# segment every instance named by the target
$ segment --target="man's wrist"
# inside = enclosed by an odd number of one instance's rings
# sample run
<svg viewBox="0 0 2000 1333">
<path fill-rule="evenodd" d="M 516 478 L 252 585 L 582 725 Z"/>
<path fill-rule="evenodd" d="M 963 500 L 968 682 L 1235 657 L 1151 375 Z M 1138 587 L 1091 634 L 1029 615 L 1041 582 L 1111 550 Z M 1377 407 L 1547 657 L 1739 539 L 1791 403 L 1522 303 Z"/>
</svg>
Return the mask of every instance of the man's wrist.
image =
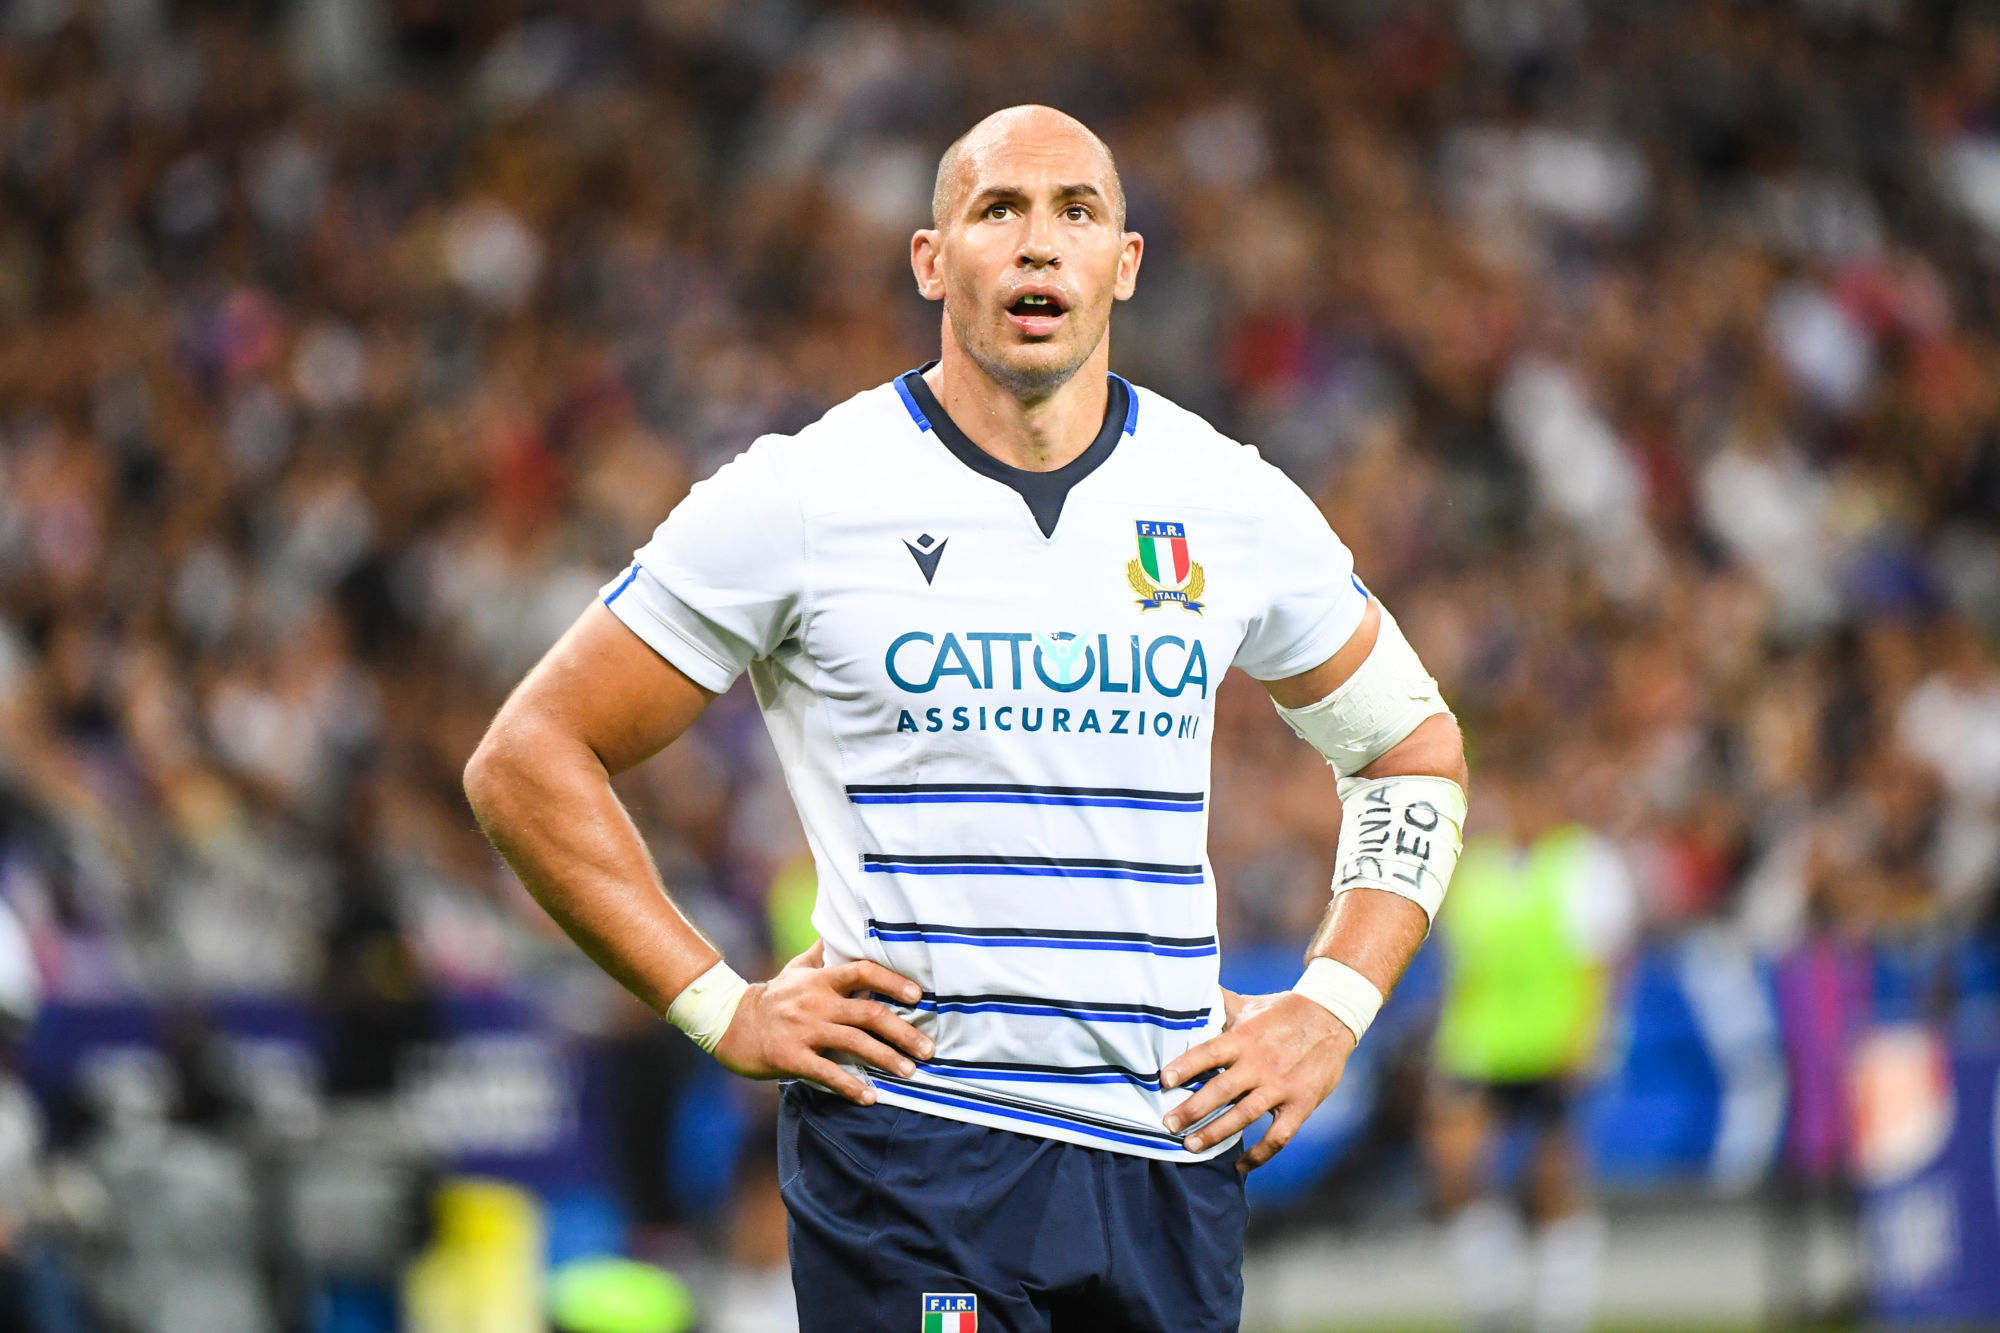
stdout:
<svg viewBox="0 0 2000 1333">
<path fill-rule="evenodd" d="M 666 1015 L 668 1021 L 685 1032 L 705 1051 L 712 1054 L 731 1024 L 739 1006 L 750 987 L 725 961 L 720 961 L 684 988 L 671 1004 Z"/>
<path fill-rule="evenodd" d="M 1358 971 L 1331 958 L 1319 957 L 1310 960 L 1302 976 L 1292 990 L 1322 1006 L 1352 1034 L 1356 1045 L 1371 1025 L 1384 1000 L 1381 991 Z"/>
</svg>

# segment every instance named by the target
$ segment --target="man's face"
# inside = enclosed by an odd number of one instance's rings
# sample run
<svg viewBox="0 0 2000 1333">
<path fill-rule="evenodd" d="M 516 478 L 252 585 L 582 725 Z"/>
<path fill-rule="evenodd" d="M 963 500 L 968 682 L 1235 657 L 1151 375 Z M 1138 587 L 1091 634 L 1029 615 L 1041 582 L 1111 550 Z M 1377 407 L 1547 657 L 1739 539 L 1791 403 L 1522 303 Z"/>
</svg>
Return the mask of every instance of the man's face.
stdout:
<svg viewBox="0 0 2000 1333">
<path fill-rule="evenodd" d="M 925 297 L 943 301 L 954 339 L 989 376 L 1023 398 L 1044 398 L 1069 380 L 1104 340 L 1113 301 L 1132 295 L 1143 241 L 1121 227 L 1110 162 L 1086 136 L 1057 127 L 1023 127 L 966 147 L 940 227 L 916 233 L 912 262 Z"/>
</svg>

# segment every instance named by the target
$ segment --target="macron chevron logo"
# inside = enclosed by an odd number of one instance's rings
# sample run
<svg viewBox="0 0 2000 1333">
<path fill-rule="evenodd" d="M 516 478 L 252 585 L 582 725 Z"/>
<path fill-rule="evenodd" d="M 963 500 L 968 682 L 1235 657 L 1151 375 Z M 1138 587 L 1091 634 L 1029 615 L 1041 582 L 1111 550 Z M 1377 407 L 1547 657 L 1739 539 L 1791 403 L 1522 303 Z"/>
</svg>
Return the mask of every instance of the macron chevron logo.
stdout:
<svg viewBox="0 0 2000 1333">
<path fill-rule="evenodd" d="M 929 533 L 924 533 L 913 543 L 906 540 L 904 544 L 916 562 L 928 585 L 933 579 L 948 539 L 934 539 Z"/>
</svg>

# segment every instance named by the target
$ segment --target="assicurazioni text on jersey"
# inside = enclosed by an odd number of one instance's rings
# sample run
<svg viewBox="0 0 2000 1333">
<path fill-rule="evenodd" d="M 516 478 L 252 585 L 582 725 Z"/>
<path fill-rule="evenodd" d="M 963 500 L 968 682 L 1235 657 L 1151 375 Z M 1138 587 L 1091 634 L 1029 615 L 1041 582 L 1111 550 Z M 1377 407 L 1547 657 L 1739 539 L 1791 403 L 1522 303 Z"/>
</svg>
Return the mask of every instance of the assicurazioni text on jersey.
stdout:
<svg viewBox="0 0 2000 1333">
<path fill-rule="evenodd" d="M 978 450 L 952 425 L 915 372 L 853 398 L 794 436 L 766 436 L 694 489 L 602 596 L 621 621 L 702 687 L 722 692 L 747 668 L 802 818 L 820 876 L 815 923 L 832 962 L 872 958 L 917 981 L 925 995 L 909 1017 L 935 1041 L 935 1054 L 908 1080 L 869 1070 L 882 1103 L 1133 1154 L 1190 1159 L 1160 1119 L 1186 1092 L 1161 1093 L 1160 1068 L 1221 1027 L 1214 882 L 1206 851 L 1214 689 L 1232 663 L 1263 680 L 1295 675 L 1332 657 L 1358 625 L 1367 596 L 1319 510 L 1275 468 L 1169 401 L 1113 377 L 1104 429 L 1083 456 L 1055 473 L 1019 473 Z"/>
</svg>

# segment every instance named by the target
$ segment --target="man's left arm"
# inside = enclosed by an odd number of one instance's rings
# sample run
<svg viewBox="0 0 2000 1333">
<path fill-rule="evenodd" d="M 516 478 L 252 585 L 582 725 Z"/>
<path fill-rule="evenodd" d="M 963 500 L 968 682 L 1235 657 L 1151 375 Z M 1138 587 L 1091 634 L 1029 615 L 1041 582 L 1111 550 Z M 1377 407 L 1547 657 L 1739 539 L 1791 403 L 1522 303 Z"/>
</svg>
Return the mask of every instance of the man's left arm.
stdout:
<svg viewBox="0 0 2000 1333">
<path fill-rule="evenodd" d="M 1458 724 L 1438 700 L 1434 710 L 1412 697 L 1414 655 L 1372 598 L 1358 627 L 1343 648 L 1319 667 L 1266 685 L 1289 724 L 1329 756 L 1349 802 L 1333 900 L 1307 952 L 1308 973 L 1299 990 L 1261 996 L 1225 994 L 1226 1020 L 1222 1034 L 1185 1052 L 1162 1071 L 1162 1087 L 1172 1088 L 1205 1071 L 1218 1071 L 1164 1120 L 1175 1133 L 1227 1107 L 1227 1111 L 1184 1140 L 1197 1153 L 1275 1112 L 1272 1128 L 1240 1159 L 1245 1172 L 1275 1156 L 1337 1084 L 1362 1030 L 1422 944 L 1455 860 L 1469 781 Z M 1382 782 L 1392 777 L 1423 780 L 1409 785 Z"/>
</svg>

